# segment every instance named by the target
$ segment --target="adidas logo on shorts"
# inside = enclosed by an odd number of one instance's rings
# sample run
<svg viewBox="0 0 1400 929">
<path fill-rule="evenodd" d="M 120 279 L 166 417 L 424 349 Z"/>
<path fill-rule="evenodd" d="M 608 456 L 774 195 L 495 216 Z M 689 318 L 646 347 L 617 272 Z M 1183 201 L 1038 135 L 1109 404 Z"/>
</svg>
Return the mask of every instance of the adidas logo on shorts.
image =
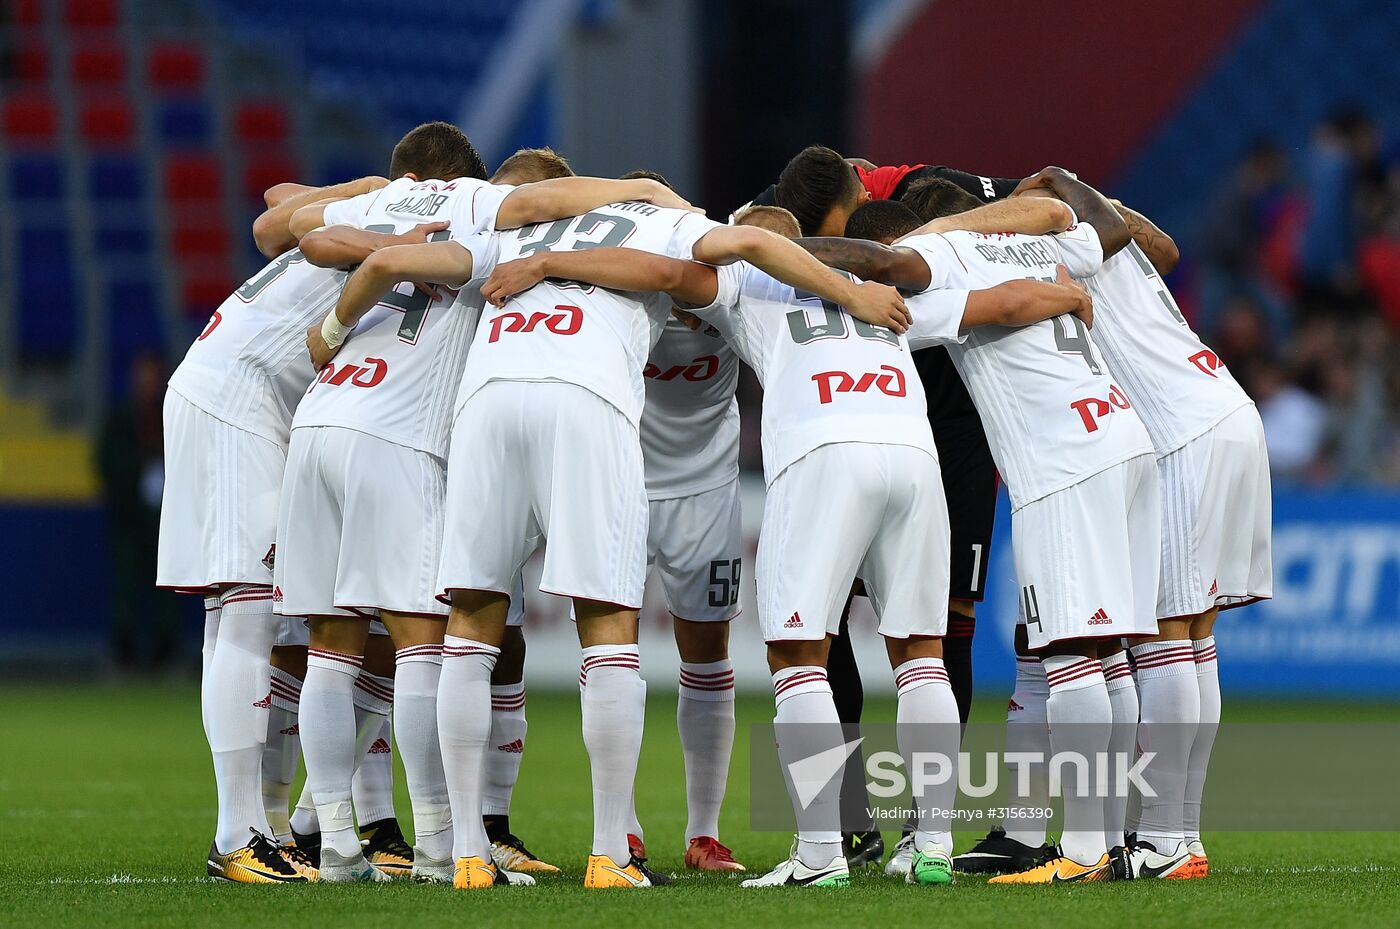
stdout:
<svg viewBox="0 0 1400 929">
<path fill-rule="evenodd" d="M 798 612 L 794 612 L 784 625 L 785 629 L 801 628 L 803 624 Z"/>
<path fill-rule="evenodd" d="M 497 750 L 501 752 L 512 753 L 523 753 L 523 739 L 517 739 L 509 743 L 497 746 Z"/>
<path fill-rule="evenodd" d="M 1106 612 L 1103 608 L 1099 608 L 1087 622 L 1091 625 L 1099 625 L 1110 624 L 1111 620 Z"/>
<path fill-rule="evenodd" d="M 1207 593 L 1207 596 L 1213 596 L 1217 595 L 1218 591 L 1218 579 L 1213 581 Z"/>
<path fill-rule="evenodd" d="M 273 603 L 279 603 L 283 602 L 283 593 L 281 590 L 280 586 L 274 586 L 273 593 Z"/>
</svg>

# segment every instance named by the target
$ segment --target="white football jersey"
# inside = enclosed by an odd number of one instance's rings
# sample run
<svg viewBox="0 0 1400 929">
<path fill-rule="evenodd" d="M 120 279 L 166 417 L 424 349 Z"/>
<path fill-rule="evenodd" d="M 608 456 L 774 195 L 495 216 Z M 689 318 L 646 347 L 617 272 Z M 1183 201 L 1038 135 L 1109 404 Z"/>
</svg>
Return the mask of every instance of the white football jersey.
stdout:
<svg viewBox="0 0 1400 929">
<path fill-rule="evenodd" d="M 326 207 L 326 224 L 346 224 L 397 235 L 420 223 L 445 219 L 451 223 L 449 230 L 433 234 L 435 239 L 456 241 L 472 253 L 474 281 L 460 289 L 458 297 L 432 299 L 409 284 L 400 284 L 362 318 L 337 355 L 314 379 L 297 409 L 292 427 L 337 426 L 356 430 L 446 459 L 453 403 L 482 306 L 479 287 L 493 260 L 495 216 L 511 189 L 473 180 L 413 182 L 401 179 L 376 192 Z"/>
<path fill-rule="evenodd" d="M 1218 357 L 1192 331 L 1160 275 L 1135 242 L 1105 261 L 1100 272 L 1084 280 L 1096 302 L 1091 337 L 1146 426 L 1158 456 L 1168 454 L 1208 431 L 1235 410 L 1252 402 Z"/>
<path fill-rule="evenodd" d="M 315 375 L 305 347 L 305 330 L 334 306 L 347 275 L 342 271 L 319 268 L 307 262 L 297 248 L 278 257 L 242 285 L 221 304 L 170 379 L 169 386 L 200 409 L 232 425 L 285 445 L 288 441 L 294 411 Z M 451 183 L 459 189 L 472 191 L 469 198 L 447 196 L 446 182 L 415 182 L 402 178 L 373 193 L 326 207 L 327 222 L 339 222 L 370 201 L 384 198 L 385 212 L 410 225 L 446 219 L 459 232 L 481 220 L 492 226 L 500 202 L 513 189 L 465 179 Z"/>
<path fill-rule="evenodd" d="M 733 350 L 715 326 L 703 325 L 695 332 L 673 316 L 667 320 L 645 366 L 645 406 L 639 428 L 645 466 L 646 487 L 650 501 L 690 496 L 725 486 L 738 476 L 739 410 L 735 394 L 740 366 Z"/>
<path fill-rule="evenodd" d="M 906 445 L 925 451 L 936 463 L 937 454 L 926 412 L 925 396 L 904 336 L 851 317 L 844 308 L 785 284 L 741 261 L 719 270 L 719 292 L 714 305 L 695 312 L 717 326 L 761 380 L 764 390 L 761 431 L 765 479 L 770 484 L 786 468 L 820 446 L 845 442 Z"/>
<path fill-rule="evenodd" d="M 643 370 L 650 351 L 671 311 L 671 299 L 663 295 L 620 293 L 585 284 L 547 281 L 511 298 L 504 307 L 486 307 L 475 336 L 457 399 L 457 410 L 488 381 L 558 381 L 582 386 L 618 408 L 636 427 L 645 403 Z M 582 215 L 513 230 L 499 236 L 498 261 L 504 262 L 544 252 L 619 246 L 680 258 L 690 258 L 694 243 L 719 225 L 693 212 L 657 207 L 641 201 L 609 204 Z"/>
<path fill-rule="evenodd" d="M 949 328 L 960 324 L 967 291 L 986 288 L 1014 279 L 1054 280 L 1057 264 L 1065 264 L 1072 275 L 1083 278 L 1102 266 L 1102 249 L 1095 229 L 1078 223 L 1059 235 L 1035 236 L 957 232 L 921 236 L 901 242 L 921 255 L 930 266 L 931 290 L 909 299 L 914 320 L 908 339 L 915 348 L 941 341 L 947 348 L 980 413 L 994 457 L 1016 509 L 1130 458 L 1153 451 L 1149 436 L 1126 396 L 1096 352 L 1085 325 L 1068 313 L 1024 327 L 981 326 L 952 337 Z"/>
</svg>

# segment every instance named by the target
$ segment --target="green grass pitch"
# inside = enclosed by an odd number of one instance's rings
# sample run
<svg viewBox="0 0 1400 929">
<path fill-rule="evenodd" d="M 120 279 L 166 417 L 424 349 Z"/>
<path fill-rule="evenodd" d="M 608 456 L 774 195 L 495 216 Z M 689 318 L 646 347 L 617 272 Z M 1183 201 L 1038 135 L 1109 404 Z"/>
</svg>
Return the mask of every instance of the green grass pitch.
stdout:
<svg viewBox="0 0 1400 929">
<path fill-rule="evenodd" d="M 117 929 L 121 927 L 423 927 L 665 927 L 950 926 L 1307 927 L 1400 925 L 1400 834 L 1220 834 L 1207 837 L 1214 872 L 1204 881 L 1048 887 L 992 887 L 965 877 L 949 888 L 914 888 L 868 873 L 844 890 L 742 891 L 731 878 L 681 872 L 684 799 L 673 695 L 653 693 L 637 795 L 653 865 L 682 875 L 675 886 L 647 891 L 584 891 L 581 881 L 591 827 L 589 779 L 575 694 L 530 693 L 530 735 L 511 823 L 539 854 L 567 869 L 564 875 L 534 887 L 473 894 L 403 883 L 369 886 L 247 887 L 217 884 L 204 878 L 204 857 L 212 832 L 212 781 L 194 688 L 182 686 L 2 687 L 6 757 L 0 777 L 0 926 Z M 747 725 L 771 719 L 771 698 L 758 694 L 739 698 L 739 731 L 723 827 L 724 839 L 753 871 L 765 870 L 786 854 L 790 836 L 747 831 Z M 1236 703 L 1226 718 L 1395 719 L 1394 705 Z M 875 699 L 867 705 L 871 719 L 892 719 L 892 703 Z M 988 694 L 979 701 L 981 718 L 996 719 L 1000 701 Z M 399 809 L 408 828 L 407 801 L 401 791 Z"/>
</svg>

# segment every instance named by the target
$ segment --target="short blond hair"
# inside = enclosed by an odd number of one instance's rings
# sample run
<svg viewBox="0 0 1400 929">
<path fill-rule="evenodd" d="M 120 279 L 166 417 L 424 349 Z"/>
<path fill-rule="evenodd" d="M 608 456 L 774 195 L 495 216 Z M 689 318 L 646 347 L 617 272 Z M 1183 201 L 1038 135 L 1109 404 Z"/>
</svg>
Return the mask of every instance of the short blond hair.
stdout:
<svg viewBox="0 0 1400 929">
<path fill-rule="evenodd" d="M 574 172 L 566 159 L 550 147 L 521 149 L 507 158 L 490 178 L 491 183 L 519 185 L 549 179 L 574 176 Z"/>
<path fill-rule="evenodd" d="M 773 232 L 788 238 L 799 238 L 802 234 L 802 228 L 793 213 L 781 207 L 770 205 L 752 205 L 735 214 L 735 225 L 755 226 Z"/>
</svg>

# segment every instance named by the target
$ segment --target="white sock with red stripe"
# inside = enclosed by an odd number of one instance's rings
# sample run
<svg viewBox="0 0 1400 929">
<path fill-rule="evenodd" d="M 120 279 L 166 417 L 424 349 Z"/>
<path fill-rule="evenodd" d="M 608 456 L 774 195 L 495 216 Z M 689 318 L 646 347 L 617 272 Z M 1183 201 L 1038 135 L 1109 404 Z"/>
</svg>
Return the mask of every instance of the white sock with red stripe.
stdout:
<svg viewBox="0 0 1400 929">
<path fill-rule="evenodd" d="M 798 856 L 808 867 L 825 867 L 841 852 L 840 809 L 840 777 L 831 777 L 827 783 L 798 783 L 793 778 L 794 764 L 821 751 L 844 745 L 844 737 L 825 668 L 814 666 L 792 666 L 773 673 L 776 710 L 775 723 L 779 758 L 788 774 L 788 789 L 814 799 L 803 809 L 797 794 L 791 797 L 798 820 Z"/>
<path fill-rule="evenodd" d="M 1067 753 L 1070 759 L 1085 759 L 1088 770 L 1080 770 L 1071 762 L 1050 765 L 1052 789 L 1058 774 L 1063 802 L 1064 826 L 1060 841 L 1061 849 L 1066 856 L 1081 865 L 1097 864 L 1108 850 L 1104 840 L 1103 799 L 1098 795 L 1097 766 L 1099 758 L 1107 753 L 1112 733 L 1112 710 L 1101 665 L 1098 659 L 1075 655 L 1050 656 L 1042 660 L 1050 690 L 1046 708 L 1053 756 Z"/>
<path fill-rule="evenodd" d="M 1187 841 L 1199 841 L 1201 804 L 1208 766 L 1221 715 L 1221 698 L 1215 640 L 1212 635 L 1192 642 L 1200 707 L 1199 722 L 1190 750 L 1184 804 L 1184 833 Z"/>
<path fill-rule="evenodd" d="M 351 783 L 357 760 L 354 691 L 362 657 L 312 647 L 308 649 L 307 674 L 302 688 L 300 706 L 300 732 L 307 773 L 307 783 L 315 802 L 323 845 L 348 858 L 360 853 L 360 846 L 352 803 Z"/>
<path fill-rule="evenodd" d="M 204 720 L 213 759 L 218 797 L 218 820 L 214 842 L 220 852 L 229 853 L 251 841 L 250 828 L 263 833 L 271 833 L 262 801 L 261 767 L 270 707 L 270 657 L 282 620 L 272 612 L 272 588 L 254 585 L 238 585 L 222 594 L 217 640 L 202 690 Z"/>
<path fill-rule="evenodd" d="M 735 730 L 735 699 L 733 667 L 728 658 L 713 662 L 703 663 L 680 662 L 677 723 L 684 754 L 688 816 L 685 837 L 687 841 L 700 836 L 719 837 L 719 817 L 725 793 Z"/>
<path fill-rule="evenodd" d="M 1190 640 L 1172 640 L 1140 644 L 1131 648 L 1138 684 L 1141 722 L 1137 739 L 1142 751 L 1156 753 L 1147 768 L 1147 780 L 1156 796 L 1142 796 L 1137 839 L 1153 844 L 1159 853 L 1170 854 L 1184 839 L 1184 808 L 1188 762 L 1201 711 L 1193 648 Z"/>
<path fill-rule="evenodd" d="M 1015 687 L 1008 704 L 1006 738 L 1006 752 L 1036 755 L 1043 760 L 1007 769 L 1011 777 L 1006 802 L 1008 814 L 1001 824 L 1007 837 L 1036 849 L 1046 842 L 1047 818 L 1044 811 L 1051 807 L 1048 779 L 1048 761 L 1051 754 L 1046 705 L 1050 693 L 1045 670 L 1038 658 L 1017 655 Z M 1027 774 L 1026 793 L 1020 794 L 1017 780 L 1022 769 Z"/>
<path fill-rule="evenodd" d="M 592 772 L 594 827 L 591 854 L 607 856 L 620 865 L 629 860 L 627 833 L 633 822 L 633 793 L 643 734 L 646 686 L 640 675 L 638 645 L 592 645 L 582 650 L 581 675 L 584 682 L 582 697 L 582 729 Z"/>
<path fill-rule="evenodd" d="M 522 760 L 528 726 L 525 714 L 526 701 L 525 684 L 520 682 L 491 686 L 491 721 L 490 740 L 486 756 L 485 783 L 483 794 L 483 816 L 509 816 L 514 785 L 517 781 Z"/>
<path fill-rule="evenodd" d="M 1105 799 L 1105 841 L 1109 848 L 1125 845 L 1125 827 L 1128 804 L 1128 784 L 1117 776 L 1119 769 L 1118 758 L 1123 757 L 1129 766 L 1134 759 L 1139 715 L 1138 697 L 1126 651 L 1121 651 L 1101 661 L 1113 715 L 1113 729 L 1109 747 L 1112 784 Z"/>
<path fill-rule="evenodd" d="M 916 847 L 922 848 L 930 841 L 935 842 L 951 855 L 953 848 L 950 811 L 955 807 L 958 785 L 957 769 L 961 737 L 961 727 L 958 707 L 942 658 L 916 658 L 898 665 L 894 670 L 898 698 L 897 711 L 897 740 L 908 771 L 914 772 L 916 754 L 928 758 L 940 756 L 947 759 L 947 778 L 942 783 L 923 786 L 916 780 L 912 799 L 919 816 L 914 829 Z"/>
<path fill-rule="evenodd" d="M 298 709 L 301 681 L 287 671 L 274 667 L 271 671 L 272 704 L 269 715 L 268 733 L 262 761 L 262 789 L 265 812 L 274 837 L 280 844 L 291 840 L 290 813 L 290 789 L 296 773 L 300 756 L 300 744 L 298 724 Z"/>
<path fill-rule="evenodd" d="M 453 858 L 476 857 L 491 862 L 490 845 L 482 823 L 486 757 L 491 730 L 490 677 L 500 653 L 500 648 L 473 640 L 447 635 L 443 647 L 443 661 L 438 694 L 438 727 L 443 756 L 443 764 L 454 826 Z"/>
<path fill-rule="evenodd" d="M 395 817 L 393 798 L 393 731 L 391 714 L 394 702 L 394 678 L 376 675 L 362 670 L 355 682 L 354 698 L 357 733 L 356 764 L 351 784 L 357 824 L 364 826 Z"/>
<path fill-rule="evenodd" d="M 397 650 L 393 725 L 412 804 L 415 848 L 427 857 L 440 860 L 450 858 L 452 850 L 452 821 L 438 734 L 437 713 L 438 688 L 442 669 L 442 645 L 425 644 Z"/>
</svg>

